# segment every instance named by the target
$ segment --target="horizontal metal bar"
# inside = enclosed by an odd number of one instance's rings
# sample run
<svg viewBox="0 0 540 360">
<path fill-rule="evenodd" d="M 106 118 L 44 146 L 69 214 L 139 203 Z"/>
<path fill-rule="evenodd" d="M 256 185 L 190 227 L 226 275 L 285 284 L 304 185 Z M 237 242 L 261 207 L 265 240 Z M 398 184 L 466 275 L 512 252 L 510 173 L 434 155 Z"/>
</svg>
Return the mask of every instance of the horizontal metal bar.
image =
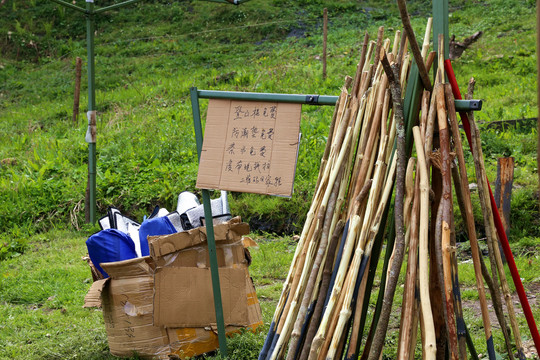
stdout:
<svg viewBox="0 0 540 360">
<path fill-rule="evenodd" d="M 114 9 L 135 3 L 140 1 L 142 0 L 129 0 L 120 3 L 97 9 L 97 10 L 94 11 L 95 14 L 101 13 L 106 11 Z"/>
<path fill-rule="evenodd" d="M 50 0 L 58 4 L 69 8 L 80 12 L 85 13 L 87 12 L 86 9 L 82 8 L 72 4 L 65 1 L 59 0 Z"/>
<path fill-rule="evenodd" d="M 212 98 L 217 99 L 227 99 L 253 101 L 270 101 L 277 102 L 296 103 L 314 105 L 335 105 L 335 104 L 339 96 L 317 95 L 289 94 L 271 93 L 263 93 L 243 92 L 208 90 L 197 90 L 198 97 L 208 99 Z M 482 107 L 482 100 L 455 100 L 455 105 L 456 111 L 479 111 Z"/>
<path fill-rule="evenodd" d="M 458 99 L 454 100 L 455 104 L 456 111 L 480 111 L 482 108 L 482 100 L 456 100 Z"/>
<path fill-rule="evenodd" d="M 208 99 L 212 98 L 217 99 L 248 100 L 246 101 L 265 101 L 274 102 L 295 103 L 315 105 L 333 105 L 337 102 L 338 96 L 316 95 L 290 94 L 266 93 L 238 92 L 228 91 L 198 90 L 198 97 Z"/>
<path fill-rule="evenodd" d="M 205 1 L 219 3 L 228 4 L 239 5 L 246 2 L 251 1 L 249 0 L 203 0 Z"/>
</svg>

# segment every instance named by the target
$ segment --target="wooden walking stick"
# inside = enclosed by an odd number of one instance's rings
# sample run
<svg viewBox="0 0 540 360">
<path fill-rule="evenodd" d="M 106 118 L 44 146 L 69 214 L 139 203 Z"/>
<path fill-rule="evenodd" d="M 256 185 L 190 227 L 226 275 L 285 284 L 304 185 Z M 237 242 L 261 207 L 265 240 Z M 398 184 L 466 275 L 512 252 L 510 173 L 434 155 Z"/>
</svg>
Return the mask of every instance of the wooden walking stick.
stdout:
<svg viewBox="0 0 540 360">
<path fill-rule="evenodd" d="M 530 307 L 514 258 L 498 211 L 494 211 L 493 214 L 496 228 L 512 277 L 527 323 L 536 348 L 540 353 L 540 334 L 536 325 L 532 311 Z M 461 99 L 461 95 L 457 83 L 450 60 L 445 60 L 445 69 L 452 87 L 453 94 L 456 99 Z M 468 121 L 468 117 L 466 113 L 460 113 L 465 131 L 469 140 L 469 145 L 471 145 L 470 136 L 470 125 Z M 495 201 L 488 182 L 488 188 L 490 196 L 490 201 L 492 204 L 492 208 L 496 208 Z"/>
<path fill-rule="evenodd" d="M 388 79 L 392 93 L 393 109 L 396 123 L 397 135 L 397 172 L 396 185 L 395 208 L 396 234 L 396 239 L 397 245 L 395 249 L 395 257 L 392 268 L 391 275 L 389 279 L 388 286 L 385 291 L 385 299 L 383 302 L 383 306 L 368 359 L 371 360 L 376 360 L 381 353 L 386 333 L 395 291 L 403 258 L 404 246 L 403 215 L 404 180 L 406 163 L 405 144 L 405 132 L 403 120 L 403 107 L 401 95 L 401 88 L 399 80 L 399 73 L 396 64 L 391 66 L 384 52 L 380 59 Z"/>
<path fill-rule="evenodd" d="M 490 360 L 495 360 L 495 354 L 488 308 L 482 277 L 481 260 L 476 233 L 471 199 L 466 170 L 466 166 L 464 156 L 461 138 L 456 117 L 450 112 L 449 120 L 451 125 L 452 137 L 454 141 L 460 176 L 461 194 L 463 194 L 465 211 L 461 215 L 464 217 L 471 248 L 476 281 L 476 286 L 478 293 L 480 304 L 488 353 Z"/>
<path fill-rule="evenodd" d="M 422 319 L 425 330 L 425 341 L 423 348 L 426 360 L 433 360 L 436 356 L 436 346 L 435 331 L 429 294 L 428 273 L 428 250 L 429 206 L 429 183 L 425 155 L 422 146 L 423 141 L 418 127 L 413 127 L 413 131 L 414 141 L 418 158 L 417 165 L 417 176 L 420 176 L 420 204 L 419 259 L 420 297 L 422 312 Z"/>
<path fill-rule="evenodd" d="M 478 191 L 482 210 L 491 268 L 491 280 L 486 269 L 482 268 L 484 276 L 490 290 L 495 311 L 504 336 L 508 354 L 510 359 L 513 359 L 512 347 L 510 337 L 510 330 L 507 325 L 502 306 L 502 297 L 499 285 L 497 270 L 496 250 L 499 250 L 496 238 L 491 208 L 487 192 L 487 179 L 483 165 L 483 157 L 479 137 L 478 130 L 474 122 L 474 114 L 470 114 L 471 137 L 473 148 L 473 156 L 478 186 Z M 472 97 L 475 81 L 471 79 L 468 89 L 468 94 Z"/>
<path fill-rule="evenodd" d="M 295 310 L 295 304 L 298 300 L 298 292 L 302 291 L 302 283 L 306 260 L 309 263 L 310 258 L 322 230 L 322 223 L 325 211 L 325 206 L 321 206 L 318 212 L 317 219 L 307 236 L 308 238 L 314 240 L 307 243 L 307 248 L 302 253 L 299 260 L 298 269 L 294 275 L 287 301 L 283 308 L 281 317 L 277 325 L 275 334 L 271 345 L 268 352 L 267 358 L 272 360 L 279 357 L 283 349 L 283 344 L 287 339 L 289 335 L 289 330 L 291 319 Z"/>
<path fill-rule="evenodd" d="M 463 345 L 463 341 L 465 341 L 465 345 L 469 350 L 473 359 L 478 359 L 477 353 L 468 331 L 467 326 L 464 320 L 463 312 L 463 308 L 461 300 L 461 291 L 459 285 L 459 280 L 457 274 L 457 261 L 455 254 L 452 260 L 453 274 L 454 294 L 454 300 L 456 312 L 456 319 L 458 335 L 458 341 L 460 353 L 460 360 L 463 356 L 466 360 L 466 349 L 462 349 Z M 452 170 L 452 177 L 457 201 L 466 229 L 467 227 L 467 217 L 463 214 L 466 214 L 464 196 L 462 192 L 461 178 L 457 164 L 455 161 Z M 456 119 L 454 107 L 449 106 L 449 119 L 452 118 L 451 111 L 454 112 L 453 118 Z M 453 232 L 452 244 L 455 246 L 455 232 Z M 452 120 L 450 120 L 450 124 L 452 124 Z M 451 227 L 455 229 L 454 225 Z"/>
<path fill-rule="evenodd" d="M 406 5 L 405 0 L 397 0 L 399 10 L 405 33 L 410 43 L 412 52 L 419 70 L 420 75 L 423 85 L 426 90 L 431 91 L 432 88 L 422 55 L 421 51 L 416 40 L 410 21 L 409 16 Z"/>
<path fill-rule="evenodd" d="M 409 250 L 408 255 L 406 278 L 404 289 L 401 318 L 399 339 L 397 357 L 398 360 L 408 360 L 410 357 L 410 352 L 412 336 L 412 332 L 417 330 L 413 325 L 413 316 L 415 301 L 415 292 L 417 275 L 418 247 L 418 226 L 419 214 L 418 214 L 420 202 L 419 196 L 419 176 L 417 176 L 413 188 L 414 196 L 410 220 Z"/>
<path fill-rule="evenodd" d="M 346 289 L 346 294 L 339 317 L 339 318 L 326 359 L 331 359 L 336 356 L 339 343 L 346 324 L 352 314 L 353 294 L 358 291 L 363 278 L 362 272 L 365 268 L 371 251 L 373 236 L 369 236 L 372 229 L 377 232 L 384 206 L 390 195 L 391 186 L 386 186 L 380 196 L 382 186 L 385 179 L 384 175 L 386 167 L 383 161 L 385 149 L 383 145 L 380 150 L 374 178 L 374 186 L 371 190 L 368 202 L 368 209 L 364 217 L 364 222 L 362 226 L 354 259 L 349 271 L 349 275 L 352 279 L 348 289 Z M 392 182 L 390 178 L 395 170 L 391 170 L 390 177 L 386 178 L 388 184 Z M 395 163 L 391 165 L 395 168 Z"/>
<path fill-rule="evenodd" d="M 459 284 L 457 260 L 455 254 L 455 250 L 450 253 L 452 285 L 452 289 L 456 319 L 456 324 L 458 340 L 459 354 L 460 360 L 466 360 L 467 357 L 466 346 L 467 348 L 466 337 L 467 332 L 464 320 L 461 299 L 461 293 Z M 447 112 L 448 118 L 456 118 L 454 99 L 451 92 L 451 88 L 449 84 L 444 84 L 444 90 L 447 108 Z M 454 250 L 456 246 L 454 220 L 453 211 L 450 213 L 451 227 L 452 231 L 450 245 Z M 451 166 L 452 179 L 454 180 L 454 184 L 460 184 L 459 172 L 456 166 Z M 456 194 L 459 204 L 462 200 L 462 194 Z M 459 185 L 455 185 L 456 192 L 461 192 L 461 189 Z M 454 159 L 451 160 L 452 164 L 455 164 Z M 463 209 L 462 204 L 460 204 L 460 210 Z"/>
<path fill-rule="evenodd" d="M 444 285 L 446 304 L 446 315 L 449 338 L 450 359 L 457 360 L 459 356 L 457 336 L 457 330 L 455 321 L 455 317 L 453 296 L 451 256 L 452 249 L 450 243 L 450 229 L 452 206 L 451 161 L 450 154 L 449 133 L 447 123 L 445 103 L 444 87 L 437 87 L 437 110 L 439 130 L 441 161 L 440 169 L 442 177 L 442 197 L 440 205 L 442 208 L 442 245 Z"/>
<path fill-rule="evenodd" d="M 312 298 L 312 294 L 315 287 L 319 272 L 320 266 L 324 258 L 328 244 L 329 233 L 330 229 L 330 224 L 335 211 L 336 200 L 338 195 L 340 182 L 344 172 L 344 168 L 341 168 L 335 180 L 331 194 L 329 198 L 328 205 L 324 219 L 324 227 L 315 260 L 314 260 L 303 297 L 301 305 L 299 309 L 295 324 L 291 334 L 291 339 L 289 342 L 289 348 L 287 360 L 294 360 L 296 351 L 308 308 Z"/>
<path fill-rule="evenodd" d="M 289 336 L 292 331 L 293 323 L 296 318 L 300 304 L 300 299 L 305 291 L 311 266 L 313 262 L 316 245 L 315 240 L 309 248 L 306 256 L 307 262 L 298 267 L 301 271 L 299 278 L 296 282 L 298 289 L 295 288 L 295 281 L 291 287 L 293 295 L 292 301 L 288 303 L 289 308 L 285 307 L 284 314 L 286 314 L 286 319 L 282 326 L 278 326 L 276 346 L 271 355 L 270 360 L 277 359 L 284 350 L 286 342 L 289 340 Z M 348 126 L 343 143 L 336 161 L 332 169 L 329 177 L 328 186 L 324 192 L 324 196 L 321 202 L 321 209 L 320 213 L 324 216 L 323 210 L 327 207 L 328 201 L 332 192 L 332 186 L 335 182 L 342 165 L 345 157 L 349 152 L 349 145 L 350 147 L 352 129 Z M 322 227 L 322 221 L 316 223 Z M 284 336 L 280 336 L 282 332 Z"/>
<path fill-rule="evenodd" d="M 367 31 L 366 31 L 364 36 L 364 40 L 362 46 L 360 61 L 358 62 L 356 74 L 354 80 L 354 84 L 351 93 L 353 97 L 361 98 L 363 94 L 359 94 L 360 82 L 361 81 L 364 64 L 366 60 L 368 41 L 369 43 L 369 35 Z"/>
<path fill-rule="evenodd" d="M 520 331 L 516 319 L 514 307 L 503 264 L 503 260 L 499 248 L 499 244 L 493 235 L 493 246 L 495 258 L 505 300 L 510 321 L 514 335 L 518 357 L 521 360 L 525 359 L 524 351 L 522 345 Z M 469 81 L 467 99 L 472 99 L 474 89 L 475 81 Z M 492 211 L 489 218 L 492 235 L 496 233 Z M 489 201 L 487 192 L 484 192 L 485 201 L 489 206 L 493 205 Z M 488 185 L 487 180 L 487 176 L 484 176 L 484 180 L 482 183 L 484 190 Z M 482 155 L 481 143 L 477 140 L 478 153 Z M 484 175 L 486 174 L 483 163 L 481 163 L 481 169 Z M 510 342 L 508 334 L 504 334 L 508 344 Z M 470 113 L 470 119 L 474 119 L 474 114 Z M 476 131 L 478 138 L 480 132 Z M 502 330 L 507 330 L 505 325 Z M 511 348 L 511 346 L 507 344 L 507 348 Z M 513 355 L 509 355 L 510 359 L 512 359 Z M 447 91 L 451 92 L 451 88 Z M 505 324 L 503 316 L 503 323 Z"/>
<path fill-rule="evenodd" d="M 331 296 L 325 311 L 320 325 L 311 347 L 309 356 L 309 360 L 314 360 L 318 358 L 319 353 L 328 334 L 328 327 L 338 302 L 342 287 L 346 277 L 346 273 L 355 243 L 355 241 L 360 223 L 360 218 L 358 215 L 354 215 L 351 220 L 350 228 L 347 237 L 343 254 L 334 285 Z"/>
<path fill-rule="evenodd" d="M 476 146 L 477 154 L 475 157 L 479 171 L 478 178 L 483 180 L 479 181 L 479 192 L 483 198 L 483 211 L 485 207 L 485 216 L 487 216 L 487 226 L 489 226 L 489 232 L 486 228 L 486 235 L 488 239 L 488 244 L 491 243 L 490 249 L 493 253 L 494 262 L 500 279 L 510 321 L 518 353 L 519 359 L 525 359 L 519 329 L 515 315 L 515 312 L 509 287 L 507 282 L 501 255 L 499 249 L 495 234 L 495 228 L 489 196 L 487 192 L 487 178 L 483 163 L 483 158 L 478 129 L 471 116 L 470 120 L 471 124 L 473 146 Z M 506 324 L 501 324 L 501 326 L 506 326 Z"/>
</svg>

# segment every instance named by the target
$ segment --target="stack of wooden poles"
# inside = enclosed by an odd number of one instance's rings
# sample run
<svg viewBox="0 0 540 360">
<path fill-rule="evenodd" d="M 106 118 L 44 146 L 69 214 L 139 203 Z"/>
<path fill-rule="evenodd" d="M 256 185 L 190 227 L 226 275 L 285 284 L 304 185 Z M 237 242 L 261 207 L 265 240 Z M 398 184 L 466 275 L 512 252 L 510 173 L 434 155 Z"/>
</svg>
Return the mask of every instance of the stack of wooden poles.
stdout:
<svg viewBox="0 0 540 360">
<path fill-rule="evenodd" d="M 513 359 L 510 329 L 506 324 L 501 299 L 505 300 L 519 358 L 524 358 L 518 328 L 494 228 L 478 132 L 471 113 L 475 167 L 489 253 L 490 270 L 484 265 L 478 245 L 460 133 L 450 86 L 444 83 L 443 40 L 440 36 L 435 86 L 427 85 L 422 97 L 421 109 L 413 129 L 415 157 L 411 157 L 405 143 L 406 133 L 403 117 L 402 93 L 405 88 L 411 61 L 407 51 L 409 41 L 416 63 L 422 61 L 423 71 L 429 71 L 437 57 L 435 51 L 428 54 L 431 23 L 429 19 L 421 50 L 415 39 L 396 33 L 392 42 L 384 37 L 384 29 L 380 27 L 376 42 L 365 36 L 355 78 L 347 78 L 336 105 L 312 203 L 259 360 L 288 359 L 364 359 L 377 360 L 381 358 L 394 296 L 405 253 L 407 260 L 397 354 L 398 359 L 414 359 L 416 346 L 420 342 L 424 359 L 440 359 L 447 348 L 451 359 L 467 359 L 467 349 L 473 357 L 477 356 L 463 319 L 455 247 L 453 211 L 453 189 L 468 230 L 489 358 L 496 359 L 484 286 L 486 280 L 506 343 L 509 358 Z M 364 332 L 368 318 L 367 312 L 376 274 L 380 277 L 378 306 L 366 338 Z M 386 235 L 386 253 L 382 274 L 376 272 Z M 469 93 L 472 98 L 472 84 Z"/>
</svg>

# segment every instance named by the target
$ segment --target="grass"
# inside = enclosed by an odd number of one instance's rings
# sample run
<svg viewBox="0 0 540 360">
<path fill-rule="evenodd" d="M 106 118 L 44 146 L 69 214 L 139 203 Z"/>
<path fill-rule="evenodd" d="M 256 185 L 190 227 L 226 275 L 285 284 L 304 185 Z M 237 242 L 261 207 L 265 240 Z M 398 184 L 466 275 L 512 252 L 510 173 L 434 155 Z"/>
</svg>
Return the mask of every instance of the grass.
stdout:
<svg viewBox="0 0 540 360">
<path fill-rule="evenodd" d="M 100 309 L 82 309 L 84 296 L 92 281 L 89 269 L 82 257 L 86 254 L 85 239 L 92 230 L 87 228 L 86 232 L 52 231 L 44 235 L 37 235 L 28 240 L 33 251 L 27 251 L 24 255 L 0 262 L 0 359 L 114 359 L 108 352 L 107 337 Z M 276 238 L 266 235 L 250 234 L 259 244 L 258 249 L 250 249 L 253 261 L 249 272 L 253 278 L 263 313 L 264 328 L 255 334 L 247 332 L 228 340 L 229 354 L 235 359 L 254 359 L 262 347 L 273 313 L 281 292 L 282 281 L 285 279 L 296 243 L 290 237 Z M 467 248 L 459 250 L 460 259 L 459 272 L 466 321 L 478 352 L 485 353 L 482 324 L 478 306 L 474 275 Z M 516 261 L 526 288 L 530 285 L 537 287 L 539 282 L 540 258 L 538 254 L 522 253 L 518 249 L 529 249 L 540 246 L 540 239 L 529 239 L 518 246 Z M 391 359 L 396 350 L 402 289 L 398 286 L 385 351 L 385 358 Z M 494 340 L 499 354 L 504 354 L 503 341 L 499 328 L 494 327 Z M 522 315 L 519 319 L 523 340 L 530 340 L 529 330 Z M 371 301 L 374 307 L 381 270 L 379 266 Z M 540 303 L 531 301 L 535 319 L 540 319 Z M 219 354 L 208 359 L 220 359 Z"/>
</svg>

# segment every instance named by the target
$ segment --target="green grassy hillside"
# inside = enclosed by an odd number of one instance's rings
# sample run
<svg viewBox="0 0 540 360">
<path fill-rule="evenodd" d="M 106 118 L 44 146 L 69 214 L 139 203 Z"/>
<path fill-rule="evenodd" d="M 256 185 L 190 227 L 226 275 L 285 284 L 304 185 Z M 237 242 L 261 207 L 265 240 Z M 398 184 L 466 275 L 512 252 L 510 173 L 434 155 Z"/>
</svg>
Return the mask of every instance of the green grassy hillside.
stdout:
<svg viewBox="0 0 540 360">
<path fill-rule="evenodd" d="M 385 26 L 390 37 L 401 26 L 395 3 L 343 0 L 326 3 L 322 1 L 253 0 L 238 7 L 201 1 L 146 1 L 104 13 L 98 17 L 96 33 L 96 101 L 98 112 L 98 167 L 97 188 L 98 212 L 102 215 L 111 204 L 139 220 L 156 205 L 173 208 L 178 193 L 185 190 L 197 191 L 194 187 L 197 168 L 190 102 L 188 96 L 189 88 L 268 92 L 338 94 L 345 75 L 353 75 L 364 30 L 375 39 L 378 26 Z M 0 8 L 0 76 L 0 256 L 23 250 L 26 235 L 57 228 L 80 227 L 83 222 L 88 150 L 83 138 L 86 131 L 86 77 L 83 73 L 80 114 L 76 123 L 71 121 L 76 57 L 86 59 L 84 15 L 49 2 L 6 0 Z M 535 16 L 534 1 L 451 1 L 450 32 L 460 40 L 482 29 L 484 36 L 453 64 L 463 89 L 471 75 L 477 79 L 476 97 L 484 100 L 484 109 L 476 115 L 480 122 L 536 117 L 535 36 Z M 249 221 L 255 230 L 279 233 L 293 233 L 301 227 L 312 194 L 332 108 L 304 106 L 301 129 L 303 134 L 293 197 L 288 199 L 246 194 L 232 194 L 231 204 L 233 212 Z M 510 132 L 485 131 L 483 135 L 490 179 L 495 177 L 495 158 L 511 154 L 517 158 L 514 231 L 518 237 L 540 235 L 534 199 L 536 189 L 535 130 L 521 128 Z M 410 1 L 408 5 L 417 37 L 422 38 L 426 21 L 432 10 L 429 1 Z M 322 10 L 326 6 L 329 12 L 328 79 L 321 78 Z M 96 7 L 111 5 L 112 1 L 96 2 Z"/>
</svg>

